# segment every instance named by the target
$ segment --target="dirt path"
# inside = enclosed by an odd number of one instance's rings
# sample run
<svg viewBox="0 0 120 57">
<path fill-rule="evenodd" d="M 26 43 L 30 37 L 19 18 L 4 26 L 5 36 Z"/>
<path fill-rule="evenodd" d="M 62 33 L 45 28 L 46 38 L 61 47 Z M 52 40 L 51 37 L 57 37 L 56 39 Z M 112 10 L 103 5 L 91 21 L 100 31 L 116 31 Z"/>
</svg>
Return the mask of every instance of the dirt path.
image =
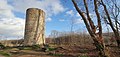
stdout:
<svg viewBox="0 0 120 57">
<path fill-rule="evenodd" d="M 0 57 L 6 57 L 1 55 L 0 55 Z"/>
</svg>

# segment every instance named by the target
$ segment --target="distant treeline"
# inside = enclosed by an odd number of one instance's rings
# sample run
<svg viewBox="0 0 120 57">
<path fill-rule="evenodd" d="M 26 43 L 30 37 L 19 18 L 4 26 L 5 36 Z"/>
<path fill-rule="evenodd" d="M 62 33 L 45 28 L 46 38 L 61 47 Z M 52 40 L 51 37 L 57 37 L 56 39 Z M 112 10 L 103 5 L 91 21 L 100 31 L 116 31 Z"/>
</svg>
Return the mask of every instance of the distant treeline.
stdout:
<svg viewBox="0 0 120 57">
<path fill-rule="evenodd" d="M 69 32 L 63 33 L 65 32 L 61 33 L 60 31 L 60 33 L 56 31 L 55 31 L 53 32 L 52 32 L 50 36 L 47 38 L 46 39 L 46 43 L 48 44 L 61 45 L 89 45 L 93 44 L 93 42 L 91 38 L 90 39 L 90 35 L 84 32 L 77 33 L 75 32 L 71 32 L 73 33 Z M 115 35 L 111 32 L 107 33 L 103 33 L 104 41 L 106 44 L 107 45 L 111 44 L 111 43 L 115 42 L 114 36 Z"/>
</svg>

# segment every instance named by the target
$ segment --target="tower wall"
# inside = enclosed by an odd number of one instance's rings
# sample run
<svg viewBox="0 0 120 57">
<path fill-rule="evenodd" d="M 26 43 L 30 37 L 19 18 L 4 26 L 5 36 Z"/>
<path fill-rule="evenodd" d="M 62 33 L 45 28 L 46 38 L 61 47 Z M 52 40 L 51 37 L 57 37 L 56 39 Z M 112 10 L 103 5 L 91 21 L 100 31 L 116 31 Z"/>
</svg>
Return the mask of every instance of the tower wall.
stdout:
<svg viewBox="0 0 120 57">
<path fill-rule="evenodd" d="M 45 24 L 45 12 L 43 10 L 36 8 L 29 8 L 28 10 L 27 8 L 26 15 L 26 19 L 25 30 L 24 41 L 24 45 L 34 45 L 39 44 L 40 45 L 45 43 L 45 39 L 44 35 L 45 27 L 44 28 Z"/>
</svg>

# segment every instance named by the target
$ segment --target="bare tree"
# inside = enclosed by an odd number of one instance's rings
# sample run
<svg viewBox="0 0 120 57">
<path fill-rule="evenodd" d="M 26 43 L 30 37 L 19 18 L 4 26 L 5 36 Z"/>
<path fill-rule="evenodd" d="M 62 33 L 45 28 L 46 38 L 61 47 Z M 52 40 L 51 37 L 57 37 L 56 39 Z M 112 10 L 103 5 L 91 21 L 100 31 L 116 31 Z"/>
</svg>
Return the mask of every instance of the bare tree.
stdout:
<svg viewBox="0 0 120 57">
<path fill-rule="evenodd" d="M 56 44 L 57 43 L 55 38 L 57 38 L 59 33 L 58 31 L 54 30 L 52 30 L 51 33 L 51 35 L 50 35 L 53 39 L 54 44 Z"/>
<path fill-rule="evenodd" d="M 85 12 L 84 12 L 80 9 L 75 1 L 76 0 L 72 0 L 73 3 L 75 8 L 76 8 L 77 12 L 79 13 L 83 20 L 90 35 L 94 42 L 94 44 L 99 51 L 100 51 L 99 54 L 100 57 L 105 57 L 110 55 L 106 54 L 105 49 L 106 49 L 105 46 L 102 35 L 102 28 L 100 15 L 98 11 L 98 1 L 96 0 L 94 0 L 94 8 L 96 15 L 97 19 L 97 23 L 98 23 L 96 27 L 93 21 L 90 16 L 89 8 L 88 7 L 87 0 L 83 0 L 84 5 L 85 9 Z M 96 30 L 98 29 L 98 34 Z"/>
<path fill-rule="evenodd" d="M 111 1 L 111 4 L 113 5 L 108 4 L 106 5 L 103 0 L 99 0 L 99 3 L 103 6 L 104 10 L 102 10 L 106 13 L 105 14 L 104 18 L 108 25 L 110 25 L 110 26 L 112 29 L 114 33 L 118 47 L 120 47 L 120 41 L 119 28 L 120 24 L 119 23 L 118 16 L 119 18 L 120 9 L 118 5 L 117 6 L 117 1 L 116 0 L 108 0 Z M 109 11 L 107 8 L 107 7 L 110 9 Z M 107 1 L 109 1 L 107 0 L 105 0 Z M 115 22 L 112 22 L 113 21 Z"/>
</svg>

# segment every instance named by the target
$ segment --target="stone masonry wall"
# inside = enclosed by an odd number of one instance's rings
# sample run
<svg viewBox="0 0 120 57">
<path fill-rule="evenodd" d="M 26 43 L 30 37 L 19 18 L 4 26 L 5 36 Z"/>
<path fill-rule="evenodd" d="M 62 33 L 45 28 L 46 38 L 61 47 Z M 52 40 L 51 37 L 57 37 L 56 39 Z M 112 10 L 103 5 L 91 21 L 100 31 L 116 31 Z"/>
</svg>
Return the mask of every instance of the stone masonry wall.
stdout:
<svg viewBox="0 0 120 57">
<path fill-rule="evenodd" d="M 26 19 L 25 30 L 24 41 L 24 45 L 34 45 L 39 44 L 40 45 L 45 43 L 45 39 L 44 35 L 45 27 L 44 28 L 45 24 L 45 12 L 43 10 L 36 8 L 29 8 L 28 10 L 27 8 L 26 15 Z"/>
</svg>

